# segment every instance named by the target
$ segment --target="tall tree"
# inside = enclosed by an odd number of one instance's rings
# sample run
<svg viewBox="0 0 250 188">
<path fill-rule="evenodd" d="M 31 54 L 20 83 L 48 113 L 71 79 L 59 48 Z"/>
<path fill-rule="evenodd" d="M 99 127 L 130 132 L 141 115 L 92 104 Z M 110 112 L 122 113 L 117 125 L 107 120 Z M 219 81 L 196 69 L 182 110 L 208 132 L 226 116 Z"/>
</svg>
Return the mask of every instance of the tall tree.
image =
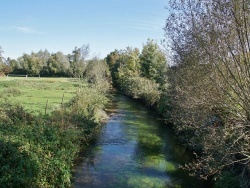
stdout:
<svg viewBox="0 0 250 188">
<path fill-rule="evenodd" d="M 97 58 L 93 58 L 93 59 L 87 61 L 87 63 L 86 67 L 84 71 L 84 78 L 95 87 L 98 91 L 106 93 L 110 88 L 110 74 L 107 63 L 103 60 L 101 60 Z"/>
<path fill-rule="evenodd" d="M 115 51 L 110 53 L 106 58 L 106 61 L 110 69 L 112 78 L 115 85 L 116 83 L 117 87 L 118 85 L 122 85 L 117 83 L 119 78 L 120 78 L 125 75 L 127 75 L 127 76 L 136 74 L 139 75 L 140 73 L 140 68 L 139 57 L 140 53 L 138 48 L 134 48 L 128 47 L 126 49 L 118 51 L 119 50 L 115 50 Z"/>
<path fill-rule="evenodd" d="M 9 59 L 8 63 L 11 68 L 12 68 L 13 72 L 18 72 L 18 71 L 21 67 L 18 61 L 14 59 Z"/>
<path fill-rule="evenodd" d="M 22 68 L 26 74 L 35 75 L 39 75 L 41 70 L 42 70 L 42 66 L 38 58 L 37 58 L 35 53 L 33 52 L 30 54 L 32 55 L 24 54 L 20 57 L 18 58 L 18 62 L 19 61 Z"/>
<path fill-rule="evenodd" d="M 119 52 L 116 48 L 116 50 L 107 55 L 107 57 L 105 59 L 111 73 L 112 80 L 114 85 L 118 84 L 116 83 L 117 81 L 117 74 L 119 66 L 119 62 L 118 64 L 120 56 L 120 50 Z"/>
<path fill-rule="evenodd" d="M 249 176 L 250 170 L 249 166 L 250 160 L 249 135 L 250 109 L 250 68 L 249 64 L 250 60 L 250 6 L 249 1 L 243 0 L 227 0 L 223 1 L 219 0 L 170 0 L 171 14 L 168 18 L 165 29 L 167 37 L 171 38 L 173 54 L 177 61 L 175 75 L 183 79 L 176 79 L 175 91 L 180 96 L 174 104 L 178 104 L 184 112 L 180 112 L 179 118 L 186 129 L 193 127 L 195 134 L 194 140 L 203 146 L 203 158 L 194 166 L 199 173 L 208 175 L 220 172 L 224 169 L 232 169 L 240 186 L 247 187 L 250 185 Z M 201 125 L 215 124 L 219 122 L 211 119 L 218 117 L 225 127 L 214 128 Z M 181 105 L 181 101 L 185 102 L 186 105 Z M 187 100 L 179 100 L 181 97 Z M 181 83 L 187 83 L 189 87 L 188 86 Z"/>
<path fill-rule="evenodd" d="M 161 50 L 158 44 L 153 40 L 148 39 L 147 43 L 143 46 L 143 49 L 140 56 L 141 72 L 142 75 L 147 78 L 154 80 L 159 83 L 163 83 L 166 76 L 166 72 L 167 64 L 166 57 L 163 51 L 164 50 Z"/>
<path fill-rule="evenodd" d="M 47 62 L 49 59 L 51 55 L 50 54 L 48 50 L 47 49 L 43 50 L 45 51 L 41 50 L 36 53 L 36 55 L 40 62 L 41 66 L 42 67 L 47 66 Z"/>
<path fill-rule="evenodd" d="M 50 58 L 47 61 L 47 65 L 44 70 L 45 74 L 52 76 L 60 76 L 67 75 L 69 70 L 70 65 L 67 56 L 65 56 L 62 52 L 58 52 L 54 54 L 51 54 Z"/>
<path fill-rule="evenodd" d="M 84 69 L 85 65 L 85 61 L 88 56 L 90 52 L 90 49 L 88 43 L 87 45 L 83 45 L 80 48 L 76 47 L 75 48 L 72 52 L 72 54 L 68 55 L 68 56 L 70 60 L 70 72 L 72 76 L 77 77 L 79 78 L 83 76 Z"/>
</svg>

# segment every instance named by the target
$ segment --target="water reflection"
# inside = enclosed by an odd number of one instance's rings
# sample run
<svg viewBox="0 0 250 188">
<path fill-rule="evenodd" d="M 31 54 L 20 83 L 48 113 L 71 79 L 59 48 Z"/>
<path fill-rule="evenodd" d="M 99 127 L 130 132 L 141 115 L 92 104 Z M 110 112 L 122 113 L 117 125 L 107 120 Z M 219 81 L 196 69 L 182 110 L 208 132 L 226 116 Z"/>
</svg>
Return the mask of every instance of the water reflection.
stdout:
<svg viewBox="0 0 250 188">
<path fill-rule="evenodd" d="M 189 159 L 189 155 L 185 151 L 173 138 L 171 129 L 164 125 L 159 121 L 157 121 L 155 116 L 150 113 L 142 106 L 122 96 L 118 96 L 115 113 L 96 138 L 95 142 L 89 146 L 83 157 L 83 161 L 76 169 L 74 180 L 74 187 L 106 187 L 110 188 L 115 187 L 132 187 L 158 187 L 206 187 L 205 183 L 192 178 L 178 168 L 179 164 L 183 163 Z"/>
</svg>

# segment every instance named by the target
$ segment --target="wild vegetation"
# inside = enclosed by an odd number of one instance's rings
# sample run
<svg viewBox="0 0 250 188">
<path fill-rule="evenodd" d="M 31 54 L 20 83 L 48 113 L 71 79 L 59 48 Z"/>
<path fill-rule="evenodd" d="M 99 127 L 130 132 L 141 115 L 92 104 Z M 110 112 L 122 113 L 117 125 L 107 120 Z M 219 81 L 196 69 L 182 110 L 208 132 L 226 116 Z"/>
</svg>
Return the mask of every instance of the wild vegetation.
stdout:
<svg viewBox="0 0 250 188">
<path fill-rule="evenodd" d="M 129 47 L 127 49 L 118 51 L 111 52 L 106 58 L 107 63 L 110 69 L 113 82 L 115 86 L 127 95 L 132 97 L 136 99 L 140 99 L 144 101 L 148 106 L 154 106 L 160 98 L 162 91 L 165 86 L 167 69 L 166 62 L 166 58 L 164 52 L 160 48 L 158 44 L 153 40 L 148 40 L 146 44 L 144 45 L 141 54 L 137 48 L 133 49 Z"/>
<path fill-rule="evenodd" d="M 92 137 L 99 125 L 107 119 L 104 109 L 108 102 L 107 94 L 109 87 L 108 82 L 107 67 L 104 61 L 95 59 L 85 64 L 84 69 L 85 79 L 74 79 L 50 78 L 46 79 L 42 78 L 21 78 L 17 79 L 11 78 L 5 78 L 0 81 L 0 93 L 1 97 L 0 110 L 0 183 L 1 187 L 71 187 L 72 168 L 79 152 L 88 142 Z M 105 83 L 103 86 L 99 83 Z"/>
<path fill-rule="evenodd" d="M 225 1 L 213 0 L 209 1 L 205 0 L 198 1 L 188 0 L 170 0 L 170 7 L 171 15 L 168 17 L 165 29 L 167 37 L 171 40 L 171 46 L 174 65 L 171 69 L 169 77 L 171 84 L 171 90 L 170 94 L 172 110 L 172 116 L 179 134 L 183 136 L 190 146 L 195 149 L 199 156 L 195 162 L 187 166 L 187 169 L 191 169 L 197 175 L 204 178 L 213 175 L 219 176 L 216 185 L 219 187 L 250 187 L 250 175 L 249 120 L 249 56 L 250 45 L 249 41 L 250 23 L 249 14 L 250 12 L 249 1 L 239 0 L 229 0 Z"/>
</svg>

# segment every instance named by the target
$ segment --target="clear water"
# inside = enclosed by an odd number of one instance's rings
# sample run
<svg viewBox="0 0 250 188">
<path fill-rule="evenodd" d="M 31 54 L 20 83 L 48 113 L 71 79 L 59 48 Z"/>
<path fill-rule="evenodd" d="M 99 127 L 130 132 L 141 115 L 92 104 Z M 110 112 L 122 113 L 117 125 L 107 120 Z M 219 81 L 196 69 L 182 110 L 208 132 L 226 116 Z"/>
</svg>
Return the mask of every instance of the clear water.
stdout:
<svg viewBox="0 0 250 188">
<path fill-rule="evenodd" d="M 78 188 L 93 188 L 97 187 L 106 188 L 142 188 L 189 187 L 187 188 L 211 187 L 208 182 L 202 181 L 188 176 L 187 172 L 185 172 L 178 168 L 180 164 L 183 164 L 190 160 L 190 156 L 185 150 L 174 138 L 174 134 L 170 127 L 169 127 L 161 121 L 157 120 L 156 116 L 137 103 L 123 96 L 119 96 L 113 106 L 115 113 L 96 137 L 93 143 L 91 143 L 83 155 L 83 161 L 75 168 L 74 182 L 73 187 Z"/>
</svg>

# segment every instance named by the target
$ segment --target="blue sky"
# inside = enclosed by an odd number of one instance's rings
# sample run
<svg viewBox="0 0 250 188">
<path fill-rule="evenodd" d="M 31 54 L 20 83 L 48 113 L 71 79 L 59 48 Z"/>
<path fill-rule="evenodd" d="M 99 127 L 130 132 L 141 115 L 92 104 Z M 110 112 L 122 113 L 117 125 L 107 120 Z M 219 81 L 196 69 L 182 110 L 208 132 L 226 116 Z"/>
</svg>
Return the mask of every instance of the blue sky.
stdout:
<svg viewBox="0 0 250 188">
<path fill-rule="evenodd" d="M 158 40 L 164 39 L 164 33 L 163 29 L 167 15 L 167 11 L 163 8 L 167 5 L 167 0 L 0 0 L 1 4 L 0 19 L 0 44 L 4 52 L 3 57 L 19 58 L 23 53 L 37 52 L 41 49 L 47 49 L 51 52 L 61 51 L 66 54 L 71 53 L 75 46 L 79 47 L 85 44 L 89 44 L 91 49 L 91 56 L 97 55 L 101 58 L 105 57 L 108 53 L 117 49 L 124 49 L 128 46 L 142 48 L 142 44 L 146 42 L 148 38 Z"/>
</svg>

